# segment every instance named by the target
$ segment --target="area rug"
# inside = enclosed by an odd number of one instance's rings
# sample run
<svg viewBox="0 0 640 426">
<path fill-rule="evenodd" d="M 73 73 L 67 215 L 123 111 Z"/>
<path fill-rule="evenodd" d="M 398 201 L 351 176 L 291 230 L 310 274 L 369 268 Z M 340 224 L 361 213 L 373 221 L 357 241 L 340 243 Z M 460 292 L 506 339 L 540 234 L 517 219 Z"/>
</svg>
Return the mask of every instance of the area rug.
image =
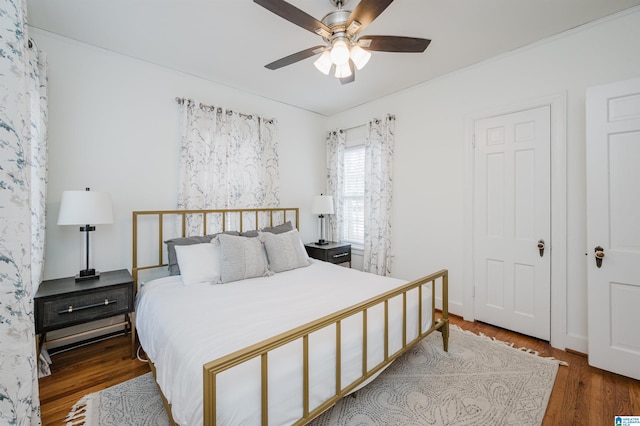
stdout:
<svg viewBox="0 0 640 426">
<path fill-rule="evenodd" d="M 355 396 L 344 398 L 313 422 L 313 426 L 340 425 L 492 425 L 541 425 L 555 379 L 560 361 L 538 356 L 535 352 L 524 349 L 515 349 L 510 345 L 451 326 L 449 353 L 443 351 L 440 333 L 432 334 L 401 357 L 369 385 L 356 392 Z"/>
<path fill-rule="evenodd" d="M 519 425 L 541 425 L 560 362 L 538 356 L 530 351 L 512 348 L 510 345 L 451 326 L 449 353 L 443 351 L 441 334 L 433 333 L 397 360 L 371 383 L 351 396 L 346 397 L 311 423 L 315 426 L 342 425 Z M 99 392 L 85 396 L 75 405 L 68 417 L 69 425 L 105 426 L 118 425 L 169 425 L 155 382 L 150 373 Z"/>
<path fill-rule="evenodd" d="M 90 426 L 169 426 L 170 423 L 152 373 L 148 373 L 138 377 L 100 391 L 85 396 L 76 403 L 65 420 L 67 426 L 85 425 Z"/>
</svg>

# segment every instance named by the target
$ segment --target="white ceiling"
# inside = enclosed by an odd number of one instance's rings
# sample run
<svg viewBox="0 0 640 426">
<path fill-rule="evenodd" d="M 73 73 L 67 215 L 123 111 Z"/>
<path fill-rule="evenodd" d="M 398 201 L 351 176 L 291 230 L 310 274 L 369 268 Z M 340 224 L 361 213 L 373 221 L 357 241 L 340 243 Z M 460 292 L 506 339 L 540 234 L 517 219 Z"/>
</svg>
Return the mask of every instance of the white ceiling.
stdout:
<svg viewBox="0 0 640 426">
<path fill-rule="evenodd" d="M 93 45 L 321 114 L 332 115 L 355 106 L 418 84 L 472 64 L 640 4 L 640 0 L 395 0 L 361 35 L 399 35 L 432 39 L 432 43 L 423 54 L 375 52 L 366 67 L 356 73 L 355 83 L 343 85 L 334 77 L 321 74 L 313 65 L 314 57 L 274 71 L 266 69 L 264 65 L 282 57 L 322 43 L 319 37 L 273 14 L 249 0 L 28 0 L 28 21 L 31 26 Z M 289 2 L 319 20 L 333 8 L 329 0 L 290 0 Z M 344 8 L 353 9 L 360 0 L 350 0 Z"/>
</svg>

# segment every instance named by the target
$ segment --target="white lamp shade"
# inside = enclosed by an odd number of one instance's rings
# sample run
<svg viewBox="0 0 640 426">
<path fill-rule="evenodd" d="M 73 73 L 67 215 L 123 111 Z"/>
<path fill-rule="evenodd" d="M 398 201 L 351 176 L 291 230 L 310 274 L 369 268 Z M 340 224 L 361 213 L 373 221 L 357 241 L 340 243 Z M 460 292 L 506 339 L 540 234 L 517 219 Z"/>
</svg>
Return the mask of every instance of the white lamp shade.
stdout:
<svg viewBox="0 0 640 426">
<path fill-rule="evenodd" d="M 332 196 L 321 195 L 319 196 L 315 196 L 313 200 L 311 209 L 313 214 L 334 214 L 334 207 L 333 200 Z"/>
<path fill-rule="evenodd" d="M 110 197 L 108 193 L 95 191 L 64 191 L 62 195 L 57 225 L 85 225 L 108 224 L 113 222 L 113 215 Z"/>
<path fill-rule="evenodd" d="M 354 45 L 351 49 L 350 56 L 355 65 L 358 70 L 361 70 L 367 63 L 371 57 L 371 53 L 363 49 L 359 45 Z"/>
<path fill-rule="evenodd" d="M 314 62 L 314 64 L 318 70 L 322 72 L 323 74 L 328 75 L 330 71 L 333 64 L 331 59 L 331 55 L 328 50 L 323 52 L 321 56 Z"/>
</svg>

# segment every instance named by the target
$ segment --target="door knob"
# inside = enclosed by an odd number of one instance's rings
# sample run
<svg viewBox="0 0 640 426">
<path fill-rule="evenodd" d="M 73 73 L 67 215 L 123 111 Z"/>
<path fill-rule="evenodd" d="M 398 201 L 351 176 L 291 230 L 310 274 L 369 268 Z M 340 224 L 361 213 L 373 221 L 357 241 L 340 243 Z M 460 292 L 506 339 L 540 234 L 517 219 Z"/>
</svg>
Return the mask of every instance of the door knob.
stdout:
<svg viewBox="0 0 640 426">
<path fill-rule="evenodd" d="M 602 247 L 598 246 L 594 248 L 596 249 L 595 250 L 596 265 L 599 269 L 601 267 L 604 256 L 605 258 L 604 250 Z"/>
<path fill-rule="evenodd" d="M 545 243 L 543 239 L 540 239 L 538 242 L 537 246 L 539 250 L 540 256 L 541 257 L 543 257 L 544 253 L 545 245 Z"/>
</svg>

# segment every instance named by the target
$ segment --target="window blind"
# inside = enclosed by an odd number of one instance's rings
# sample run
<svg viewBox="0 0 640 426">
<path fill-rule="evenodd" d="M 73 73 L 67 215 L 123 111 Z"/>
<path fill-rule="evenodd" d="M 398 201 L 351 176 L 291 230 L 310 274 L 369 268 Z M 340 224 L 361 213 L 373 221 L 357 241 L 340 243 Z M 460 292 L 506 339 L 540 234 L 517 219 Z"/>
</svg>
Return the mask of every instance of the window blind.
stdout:
<svg viewBox="0 0 640 426">
<path fill-rule="evenodd" d="M 344 226 L 343 233 L 345 241 L 357 244 L 364 244 L 364 181 L 365 159 L 365 153 L 364 144 L 345 149 L 344 160 L 344 197 L 343 208 Z"/>
</svg>

